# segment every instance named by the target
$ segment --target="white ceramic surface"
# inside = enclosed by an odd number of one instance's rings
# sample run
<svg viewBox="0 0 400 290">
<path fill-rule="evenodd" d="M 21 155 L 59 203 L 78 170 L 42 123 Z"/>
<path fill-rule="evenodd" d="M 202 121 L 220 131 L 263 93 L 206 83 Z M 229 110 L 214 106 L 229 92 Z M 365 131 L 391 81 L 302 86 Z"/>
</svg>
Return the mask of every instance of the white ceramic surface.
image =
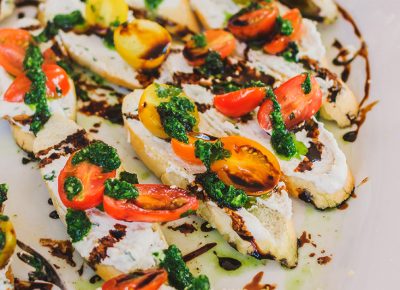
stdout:
<svg viewBox="0 0 400 290">
<path fill-rule="evenodd" d="M 216 250 L 219 255 L 235 257 L 243 262 L 244 266 L 237 271 L 229 272 L 218 269 L 216 256 L 210 252 L 189 263 L 194 272 L 200 270 L 209 275 L 215 289 L 239 289 L 261 270 L 265 272 L 263 281 L 277 284 L 277 289 L 349 289 L 400 289 L 400 232 L 398 224 L 400 220 L 400 192 L 398 185 L 400 178 L 399 170 L 400 126 L 400 97 L 397 90 L 400 48 L 400 2 L 396 0 L 341 0 L 342 5 L 350 11 L 359 25 L 369 46 L 372 69 L 371 100 L 379 99 L 380 103 L 369 115 L 356 143 L 352 144 L 339 143 L 345 151 L 358 183 L 369 176 L 369 182 L 357 189 L 357 198 L 349 201 L 349 208 L 343 211 L 318 212 L 298 201 L 294 202 L 294 215 L 298 236 L 305 230 L 311 234 L 317 245 L 316 249 L 310 245 L 300 248 L 300 265 L 294 270 L 286 270 L 270 260 L 264 265 L 252 259 L 241 256 L 223 242 L 217 233 L 213 232 L 205 239 L 200 231 L 185 238 L 183 234 L 170 231 L 165 227 L 168 241 L 177 243 L 185 253 L 196 248 L 199 242 L 217 240 L 219 244 Z M 9 200 L 6 206 L 6 213 L 12 217 L 19 238 L 61 267 L 58 271 L 66 283 L 68 289 L 89 289 L 95 287 L 85 281 L 94 274 L 86 267 L 82 278 L 76 274 L 82 262 L 78 257 L 74 257 L 78 267 L 73 268 L 48 254 L 47 249 L 40 246 L 39 238 L 67 239 L 65 229 L 59 220 L 52 220 L 47 215 L 54 209 L 47 204 L 48 195 L 35 164 L 22 165 L 21 160 L 24 155 L 13 142 L 7 122 L 0 121 L 0 182 L 7 182 L 10 186 Z M 156 180 L 133 158 L 134 154 L 128 145 L 122 128 L 114 125 L 103 124 L 98 137 L 117 146 L 128 169 L 138 172 L 141 181 L 149 183 Z M 352 71 L 350 85 L 361 95 L 360 85 L 364 78 L 362 63 L 358 63 Z M 352 43 L 352 31 L 348 26 L 338 23 L 336 29 L 344 43 Z M 24 279 L 29 268 L 15 257 L 13 266 L 17 277 Z M 80 115 L 78 122 L 88 129 L 97 120 Z M 332 255 L 332 261 L 324 266 L 316 264 L 316 257 Z M 331 36 L 329 30 L 324 36 L 328 44 Z M 309 258 L 309 253 L 317 253 L 314 258 Z M 198 227 L 202 222 L 196 220 Z M 329 126 L 333 131 L 335 126 Z"/>
</svg>

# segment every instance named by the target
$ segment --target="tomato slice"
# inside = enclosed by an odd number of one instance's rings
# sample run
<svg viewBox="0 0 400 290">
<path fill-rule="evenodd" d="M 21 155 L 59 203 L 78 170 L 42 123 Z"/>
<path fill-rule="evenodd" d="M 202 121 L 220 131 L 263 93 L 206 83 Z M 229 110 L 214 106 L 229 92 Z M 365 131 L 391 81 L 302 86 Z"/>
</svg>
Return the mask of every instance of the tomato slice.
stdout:
<svg viewBox="0 0 400 290">
<path fill-rule="evenodd" d="M 300 39 L 302 34 L 302 16 L 300 11 L 296 8 L 289 11 L 282 17 L 284 20 L 288 20 L 292 23 L 293 30 L 292 34 L 287 36 L 279 34 L 275 36 L 273 40 L 264 46 L 264 52 L 271 54 L 277 54 L 283 52 L 291 41 L 296 41 Z"/>
<path fill-rule="evenodd" d="M 31 37 L 29 32 L 21 29 L 16 29 L 4 28 L 0 30 L 0 64 L 10 75 L 17 76 L 23 73 L 23 62 L 25 54 L 26 48 L 28 47 Z"/>
<path fill-rule="evenodd" d="M 72 164 L 72 159 L 74 155 L 72 155 L 67 162 L 65 166 L 62 170 L 58 178 L 58 191 L 61 200 L 66 207 L 78 210 L 86 210 L 98 206 L 103 200 L 104 186 L 105 180 L 116 177 L 116 170 L 106 173 L 103 172 L 102 168 L 98 166 L 85 161 L 75 165 Z M 81 192 L 70 200 L 67 197 L 67 195 L 64 189 L 64 184 L 66 179 L 72 176 L 77 178 L 81 181 L 82 187 Z"/>
<path fill-rule="evenodd" d="M 55 64 L 43 64 L 42 68 L 47 78 L 46 84 L 47 90 L 47 97 L 52 98 L 58 98 L 67 94 L 70 88 L 70 85 L 68 76 L 64 69 L 59 66 Z M 31 81 L 23 74 L 18 76 L 17 76 L 5 93 L 4 100 L 10 102 L 23 102 L 25 95 L 30 89 Z"/>
<path fill-rule="evenodd" d="M 307 94 L 304 93 L 302 86 L 306 78 L 306 74 L 302 74 L 290 79 L 274 90 L 277 100 L 281 106 L 281 112 L 287 128 L 292 128 L 303 121 L 309 119 L 318 112 L 322 104 L 322 92 L 318 83 L 314 76 L 310 76 L 311 84 L 311 91 Z M 266 100 L 261 106 L 258 112 L 258 121 L 260 125 L 264 130 L 268 130 L 272 128 L 270 117 L 270 115 L 273 109 L 273 105 L 271 100 Z"/>
<path fill-rule="evenodd" d="M 136 186 L 139 192 L 139 196 L 133 200 L 117 200 L 105 195 L 103 201 L 105 211 L 111 216 L 116 219 L 132 222 L 163 222 L 175 220 L 181 218 L 181 215 L 190 210 L 196 210 L 198 207 L 198 200 L 193 196 L 188 195 L 188 192 L 182 189 L 158 184 L 139 184 L 134 186 Z"/>
<path fill-rule="evenodd" d="M 223 144 L 225 149 L 231 153 L 230 157 L 214 162 L 211 166 L 211 170 L 216 173 L 221 180 L 226 184 L 235 186 L 236 188 L 244 190 L 249 195 L 262 195 L 273 189 L 279 182 L 281 173 L 279 163 L 275 156 L 266 148 L 257 142 L 247 138 L 239 136 L 228 136 L 220 139 Z"/>
<path fill-rule="evenodd" d="M 167 272 L 163 269 L 149 269 L 151 270 L 139 271 L 128 274 L 122 274 L 107 281 L 102 285 L 102 290 L 158 290 L 163 284 L 167 282 L 168 278 Z"/>
<path fill-rule="evenodd" d="M 235 15 L 229 20 L 228 25 L 228 29 L 238 38 L 245 41 L 260 39 L 262 39 L 272 32 L 275 26 L 276 20 L 279 14 L 278 8 L 275 2 L 272 1 L 271 3 L 265 3 L 261 9 L 259 9 L 243 13 L 239 13 Z"/>
<path fill-rule="evenodd" d="M 232 92 L 220 95 L 216 95 L 214 98 L 214 105 L 218 111 L 225 115 L 229 117 L 235 118 L 240 117 L 249 113 L 259 106 L 262 101 L 265 97 L 266 93 L 265 88 L 259 87 L 254 87 L 252 88 L 247 88 Z"/>
<path fill-rule="evenodd" d="M 211 29 L 204 32 L 206 42 L 206 46 L 202 47 L 196 47 L 195 41 L 192 39 L 186 43 L 183 53 L 185 57 L 191 65 L 195 66 L 199 66 L 203 64 L 207 55 L 210 50 L 220 53 L 221 58 L 226 58 L 234 52 L 236 45 L 236 41 L 234 37 L 231 33 L 221 29 Z"/>
<path fill-rule="evenodd" d="M 171 141 L 171 145 L 173 150 L 176 155 L 186 162 L 192 164 L 198 165 L 202 165 L 203 164 L 201 160 L 195 156 L 195 142 L 198 140 L 208 141 L 212 142 L 217 140 L 217 138 L 211 136 L 203 133 L 199 133 L 191 132 L 193 133 L 188 133 L 189 143 L 187 144 L 183 142 L 181 142 L 176 139 L 172 138 Z"/>
</svg>

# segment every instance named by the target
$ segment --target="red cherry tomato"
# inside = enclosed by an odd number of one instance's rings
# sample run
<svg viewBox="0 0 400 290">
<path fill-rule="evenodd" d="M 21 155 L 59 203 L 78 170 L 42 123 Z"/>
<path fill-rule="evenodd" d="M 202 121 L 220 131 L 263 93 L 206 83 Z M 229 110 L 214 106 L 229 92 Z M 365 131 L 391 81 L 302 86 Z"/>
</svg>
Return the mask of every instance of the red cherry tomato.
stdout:
<svg viewBox="0 0 400 290">
<path fill-rule="evenodd" d="M 139 271 L 129 274 L 122 274 L 107 281 L 102 285 L 102 290 L 158 290 L 163 284 L 167 282 L 168 278 L 167 272 L 163 269 L 150 269 L 152 270 Z"/>
<path fill-rule="evenodd" d="M 271 54 L 277 54 L 283 52 L 291 41 L 296 41 L 301 38 L 302 30 L 302 16 L 299 10 L 297 8 L 289 11 L 285 14 L 282 18 L 291 22 L 293 28 L 293 32 L 289 35 L 284 35 L 278 34 L 271 42 L 267 43 L 264 47 L 264 52 Z"/>
<path fill-rule="evenodd" d="M 103 202 L 105 211 L 111 216 L 116 219 L 132 222 L 163 222 L 175 220 L 181 218 L 181 215 L 190 210 L 196 210 L 198 207 L 198 200 L 193 196 L 189 195 L 187 191 L 179 188 L 175 188 L 164 185 L 156 184 L 139 184 L 134 186 L 136 186 L 139 192 L 139 196 L 133 200 L 118 200 L 105 195 Z"/>
<path fill-rule="evenodd" d="M 232 54 L 235 49 L 236 45 L 236 41 L 234 37 L 231 33 L 221 29 L 212 29 L 204 32 L 206 42 L 206 46 L 202 47 L 197 47 L 193 39 L 187 42 L 184 49 L 183 53 L 186 59 L 194 66 L 199 66 L 203 64 L 207 55 L 210 50 L 214 51 L 220 54 L 221 58 L 225 58 Z"/>
<path fill-rule="evenodd" d="M 318 83 L 314 77 L 310 75 L 311 83 L 311 90 L 309 94 L 304 93 L 302 86 L 306 78 L 306 74 L 301 74 L 289 80 L 276 89 L 274 91 L 278 101 L 281 106 L 281 110 L 283 118 L 287 127 L 291 128 L 305 120 L 309 119 L 318 112 L 322 104 L 322 92 Z M 261 127 L 265 130 L 271 129 L 271 124 L 270 115 L 273 109 L 273 105 L 271 100 L 266 100 L 261 106 L 258 113 L 258 121 Z"/>
<path fill-rule="evenodd" d="M 47 97 L 52 98 L 58 98 L 67 94 L 70 88 L 69 78 L 66 72 L 59 66 L 55 64 L 43 64 L 42 68 L 47 78 L 46 87 Z M 7 90 L 4 96 L 4 100 L 10 102 L 23 102 L 25 95 L 30 89 L 31 81 L 23 74 L 18 76 L 17 76 L 13 82 Z"/>
<path fill-rule="evenodd" d="M 4 28 L 0 30 L 0 65 L 9 73 L 14 76 L 17 76 L 23 73 L 23 62 L 25 54 L 26 48 L 28 47 L 31 36 L 29 32 L 21 29 L 16 29 Z"/>
<path fill-rule="evenodd" d="M 218 111 L 225 115 L 229 117 L 235 118 L 240 117 L 254 110 L 261 103 L 265 96 L 265 88 L 257 87 L 252 88 L 247 88 L 232 92 L 220 95 L 216 95 L 214 98 L 214 105 Z"/>
<path fill-rule="evenodd" d="M 238 38 L 246 41 L 250 40 L 261 39 L 265 37 L 272 32 L 275 26 L 276 20 L 279 14 L 278 8 L 275 2 L 265 3 L 262 8 L 255 10 L 247 12 L 243 14 L 240 13 L 235 15 L 229 20 L 228 25 L 228 29 Z"/>
<path fill-rule="evenodd" d="M 104 186 L 105 180 L 116 177 L 116 170 L 106 173 L 102 173 L 102 168 L 98 166 L 85 161 L 75 165 L 72 164 L 73 154 L 67 162 L 65 166 L 62 170 L 58 178 L 58 191 L 61 200 L 66 207 L 78 210 L 86 210 L 98 206 L 103 200 Z M 74 176 L 80 180 L 82 185 L 82 191 L 70 200 L 67 197 L 64 187 L 65 180 L 70 176 Z"/>
</svg>

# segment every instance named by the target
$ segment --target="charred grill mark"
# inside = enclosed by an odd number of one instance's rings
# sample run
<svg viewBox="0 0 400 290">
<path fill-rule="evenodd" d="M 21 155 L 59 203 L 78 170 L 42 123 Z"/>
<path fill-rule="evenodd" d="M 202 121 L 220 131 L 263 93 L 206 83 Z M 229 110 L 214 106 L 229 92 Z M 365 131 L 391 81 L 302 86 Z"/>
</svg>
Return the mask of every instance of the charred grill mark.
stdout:
<svg viewBox="0 0 400 290">
<path fill-rule="evenodd" d="M 166 39 L 166 40 L 159 43 L 158 43 L 149 49 L 146 53 L 142 55 L 142 58 L 146 60 L 152 60 L 164 55 L 168 52 L 168 48 L 170 47 L 170 43 L 168 39 Z"/>
<path fill-rule="evenodd" d="M 300 172 L 311 171 L 313 166 L 313 162 L 320 161 L 322 156 L 322 152 L 324 145 L 317 141 L 313 141 L 315 142 L 309 142 L 310 146 L 306 155 L 303 160 L 297 167 L 294 172 Z"/>
<path fill-rule="evenodd" d="M 98 264 L 107 257 L 107 252 L 108 248 L 110 248 L 114 246 L 114 244 L 118 242 L 124 238 L 126 234 L 126 226 L 124 225 L 118 224 L 114 224 L 114 229 L 109 231 L 109 235 L 102 238 L 98 241 L 98 245 L 94 248 L 92 250 L 89 256 L 88 261 L 90 266 L 94 268 Z"/>
<path fill-rule="evenodd" d="M 136 112 L 136 114 L 130 113 L 124 113 L 123 116 L 128 119 L 132 119 L 135 120 L 140 121 L 139 116 Z"/>
<path fill-rule="evenodd" d="M 152 70 L 142 71 L 137 74 L 136 78 L 143 87 L 146 87 L 154 82 L 160 75 L 160 73 L 158 69 L 156 69 Z"/>
<path fill-rule="evenodd" d="M 307 203 L 312 203 L 312 199 L 313 199 L 312 195 L 309 191 L 305 189 L 301 189 L 301 191 L 299 195 L 298 194 L 299 199 Z"/>
<path fill-rule="evenodd" d="M 50 249 L 50 254 L 54 256 L 62 259 L 66 261 L 70 266 L 74 267 L 77 265 L 76 264 L 73 259 L 73 254 L 74 250 L 70 241 L 68 240 L 63 241 L 59 240 L 45 239 L 40 239 L 40 241 L 41 245 Z"/>
<path fill-rule="evenodd" d="M 86 115 L 92 116 L 96 116 L 101 117 L 113 123 L 122 125 L 123 123 L 122 112 L 122 106 L 121 104 L 111 105 L 107 102 L 105 101 L 98 101 L 90 100 L 88 103 L 79 109 L 80 112 Z"/>
<path fill-rule="evenodd" d="M 55 160 L 63 156 L 70 154 L 83 148 L 89 145 L 90 141 L 86 135 L 86 130 L 80 129 L 75 133 L 69 136 L 64 140 L 57 144 L 49 148 L 42 150 L 37 153 L 37 157 L 41 159 L 39 163 L 39 167 L 41 168 L 51 163 Z M 52 149 L 56 151 L 49 156 L 45 157 Z"/>
<path fill-rule="evenodd" d="M 200 113 L 204 113 L 210 109 L 211 109 L 212 106 L 210 104 L 206 104 L 197 102 L 195 102 L 195 106 L 196 104 L 197 109 Z"/>
</svg>

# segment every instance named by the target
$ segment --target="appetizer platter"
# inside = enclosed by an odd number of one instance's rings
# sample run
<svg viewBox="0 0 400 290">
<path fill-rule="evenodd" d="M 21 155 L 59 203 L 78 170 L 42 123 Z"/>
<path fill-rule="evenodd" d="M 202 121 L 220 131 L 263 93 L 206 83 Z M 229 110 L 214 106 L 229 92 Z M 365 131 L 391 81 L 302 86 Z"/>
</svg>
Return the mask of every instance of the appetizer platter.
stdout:
<svg viewBox="0 0 400 290">
<path fill-rule="evenodd" d="M 357 25 L 345 9 L 331 0 L 318 1 L 166 0 L 81 0 L 1 1 L 0 24 L 0 90 L 1 144 L 0 205 L 6 202 L 5 215 L 0 215 L 0 289 L 193 289 L 325 289 L 331 266 L 345 277 L 352 269 L 341 269 L 342 225 L 354 223 L 349 214 L 359 193 L 368 188 L 368 172 L 358 163 L 366 152 L 358 147 L 357 137 L 367 116 L 378 102 L 369 98 L 370 68 L 367 46 Z M 359 214 L 366 208 L 358 206 Z"/>
</svg>

